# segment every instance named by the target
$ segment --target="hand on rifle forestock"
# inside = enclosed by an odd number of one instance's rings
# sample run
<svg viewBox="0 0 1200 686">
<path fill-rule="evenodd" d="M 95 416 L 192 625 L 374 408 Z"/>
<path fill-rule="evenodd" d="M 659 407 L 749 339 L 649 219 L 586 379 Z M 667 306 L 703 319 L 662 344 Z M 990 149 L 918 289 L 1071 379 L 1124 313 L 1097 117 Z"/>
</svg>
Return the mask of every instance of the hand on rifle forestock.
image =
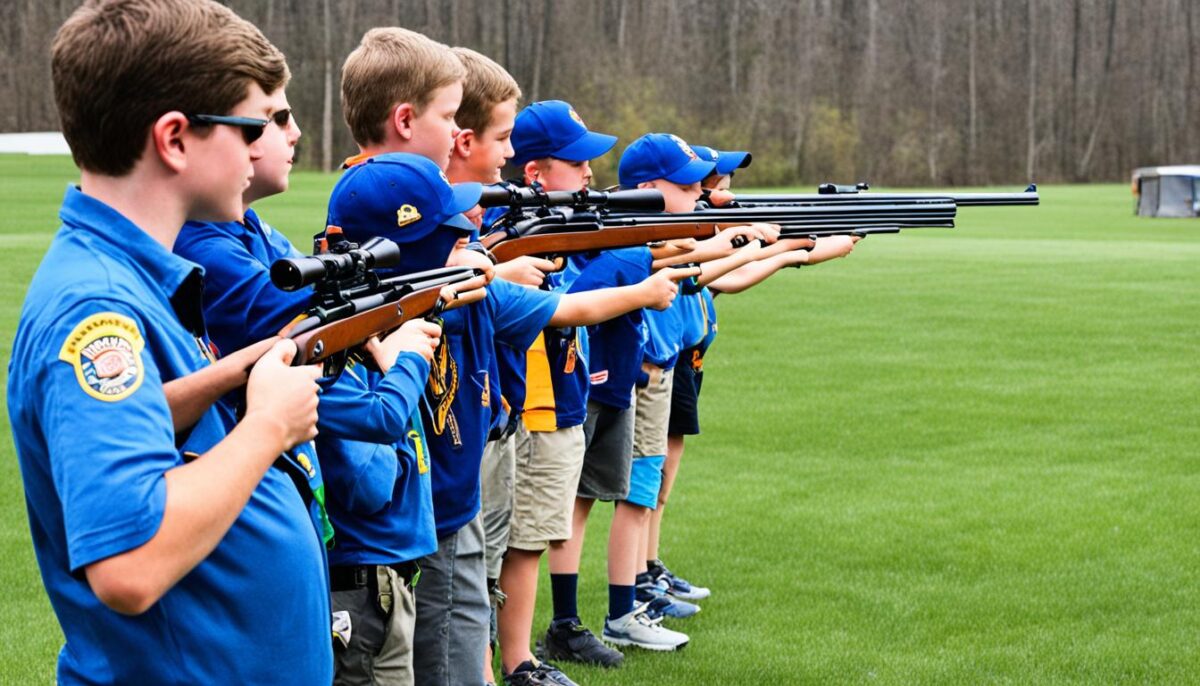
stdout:
<svg viewBox="0 0 1200 686">
<path fill-rule="evenodd" d="M 404 352 L 413 352 L 419 355 L 428 363 L 431 359 L 441 337 L 441 324 L 423 319 L 413 319 L 403 324 L 400 328 L 389 334 L 381 340 L 374 335 L 365 342 L 364 348 L 372 357 L 381 372 L 386 373 L 394 364 L 400 354 Z"/>
<path fill-rule="evenodd" d="M 443 303 L 443 310 L 471 304 L 486 298 L 486 286 L 491 280 L 491 276 L 487 274 L 482 274 L 460 282 L 447 285 L 441 289 L 440 296 Z"/>
<path fill-rule="evenodd" d="M 675 298 L 679 289 L 678 282 L 682 280 L 700 275 L 702 269 L 698 266 L 660 269 L 637 285 L 643 297 L 642 306 L 657 310 L 666 310 Z"/>
<path fill-rule="evenodd" d="M 561 269 L 562 265 L 553 261 L 534 256 L 525 255 L 499 263 L 494 266 L 496 277 L 516 284 L 536 287 L 541 286 L 548 274 Z"/>
<path fill-rule="evenodd" d="M 491 261 L 488 256 L 476 250 L 466 248 L 468 242 L 462 238 L 451 252 L 446 262 L 446 267 L 470 267 L 481 270 L 486 279 L 485 284 L 491 281 L 496 274 L 496 267 Z"/>
<path fill-rule="evenodd" d="M 770 224 L 758 223 L 751 223 L 746 225 L 727 228 L 719 232 L 715 237 L 701 241 L 697 245 L 694 261 L 704 262 L 732 255 L 736 250 L 747 245 L 750 241 L 760 240 L 766 243 L 773 243 L 779 236 L 779 227 Z"/>
<path fill-rule="evenodd" d="M 253 420 L 276 428 L 281 451 L 314 438 L 317 433 L 316 423 L 317 417 L 319 367 L 311 365 L 294 367 L 290 366 L 297 352 L 296 344 L 290 340 L 279 340 L 254 365 L 247 382 L 245 420 Z"/>
</svg>

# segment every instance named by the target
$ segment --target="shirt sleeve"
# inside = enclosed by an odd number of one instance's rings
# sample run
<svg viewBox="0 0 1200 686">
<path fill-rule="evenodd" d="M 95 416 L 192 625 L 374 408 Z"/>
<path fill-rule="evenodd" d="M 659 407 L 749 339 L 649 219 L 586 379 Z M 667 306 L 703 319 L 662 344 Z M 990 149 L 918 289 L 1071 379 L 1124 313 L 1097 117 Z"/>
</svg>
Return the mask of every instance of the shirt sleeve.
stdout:
<svg viewBox="0 0 1200 686">
<path fill-rule="evenodd" d="M 94 562 L 131 550 L 149 541 L 159 528 L 166 504 L 165 472 L 183 463 L 174 442 L 173 424 L 152 350 L 163 342 L 145 339 L 147 328 L 130 306 L 120 303 L 95 300 L 80 303 L 63 314 L 47 335 L 44 367 L 38 372 L 39 419 L 46 442 L 51 474 L 62 508 L 70 569 L 74 572 Z"/>
<path fill-rule="evenodd" d="M 335 382 L 322 393 L 318 410 L 318 430 L 333 437 L 391 445 L 406 439 L 410 418 L 417 409 L 429 372 L 429 364 L 415 352 L 403 352 L 379 382 L 373 386 L 367 376 L 369 372 L 360 366 L 348 367 Z"/>
<path fill-rule="evenodd" d="M 208 225 L 188 224 L 175 248 L 176 253 L 201 265 L 205 270 L 205 315 L 209 336 L 224 355 L 275 335 L 311 304 L 312 294 L 308 288 L 290 292 L 279 289 L 271 282 L 269 266 L 258 260 L 237 237 Z"/>
<path fill-rule="evenodd" d="M 485 303 L 491 310 L 495 331 L 496 340 L 520 350 L 528 349 L 542 329 L 549 325 L 562 295 L 519 285 L 496 279 L 488 287 Z"/>
<path fill-rule="evenodd" d="M 649 276 L 652 259 L 648 248 L 632 248 L 605 252 L 598 257 L 588 262 L 568 284 L 568 293 L 596 290 L 603 288 L 631 285 L 639 283 Z"/>
</svg>

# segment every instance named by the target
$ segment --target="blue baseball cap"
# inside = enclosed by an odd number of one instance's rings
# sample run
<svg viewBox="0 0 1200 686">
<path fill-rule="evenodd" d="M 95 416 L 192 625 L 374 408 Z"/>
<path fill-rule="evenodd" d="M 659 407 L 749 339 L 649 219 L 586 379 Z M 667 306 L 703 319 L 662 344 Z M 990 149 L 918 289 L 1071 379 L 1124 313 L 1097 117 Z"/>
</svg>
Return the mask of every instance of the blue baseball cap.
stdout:
<svg viewBox="0 0 1200 686">
<path fill-rule="evenodd" d="M 515 154 L 510 163 L 517 165 L 522 165 L 532 160 L 549 157 L 578 162 L 591 160 L 607 153 L 616 145 L 617 137 L 590 131 L 576 112 L 568 103 L 558 100 L 534 102 L 517 114 L 511 139 Z"/>
<path fill-rule="evenodd" d="M 732 173 L 737 169 L 748 167 L 753 159 L 751 153 L 742 151 L 722 151 L 699 145 L 693 145 L 692 148 L 701 159 L 709 160 L 716 163 L 715 172 L 723 176 Z"/>
<path fill-rule="evenodd" d="M 625 149 L 619 162 L 618 176 L 621 186 L 632 187 L 640 183 L 661 179 L 674 183 L 686 185 L 699 182 L 712 173 L 716 166 L 715 162 L 703 159 L 682 139 L 672 134 L 650 133 L 638 138 Z"/>
<path fill-rule="evenodd" d="M 428 158 L 410 153 L 388 153 L 371 157 L 347 169 L 333 189 L 329 203 L 327 224 L 340 226 L 347 239 L 360 243 L 377 235 L 392 240 L 401 246 L 401 264 L 392 271 L 399 273 L 442 267 L 457 239 L 470 236 L 477 228 L 462 214 L 477 205 L 483 190 L 480 183 L 450 184 L 442 170 Z"/>
</svg>

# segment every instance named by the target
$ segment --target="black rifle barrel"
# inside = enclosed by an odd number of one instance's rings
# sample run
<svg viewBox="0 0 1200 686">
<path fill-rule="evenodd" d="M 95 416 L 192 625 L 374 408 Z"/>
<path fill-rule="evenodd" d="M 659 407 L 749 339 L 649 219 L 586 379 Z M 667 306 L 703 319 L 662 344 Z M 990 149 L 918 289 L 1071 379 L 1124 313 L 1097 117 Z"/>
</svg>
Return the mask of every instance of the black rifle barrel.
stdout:
<svg viewBox="0 0 1200 686">
<path fill-rule="evenodd" d="M 923 221 L 939 222 L 952 221 L 956 217 L 957 206 L 951 202 L 929 200 L 912 203 L 882 203 L 878 204 L 846 203 L 806 206 L 770 206 L 746 208 L 715 208 L 686 213 L 639 215 L 608 214 L 603 219 L 605 225 L 633 225 L 655 223 L 715 222 L 720 223 L 744 222 L 783 223 L 804 222 L 827 223 L 847 223 L 863 221 L 885 222 L 889 220 L 916 223 Z"/>
<path fill-rule="evenodd" d="M 790 205 L 823 205 L 877 203 L 899 203 L 919 201 L 933 201 L 952 202 L 959 206 L 1008 206 L 1012 205 L 1033 206 L 1040 204 L 1040 196 L 1035 185 L 1031 184 L 1025 191 L 1016 193 L 887 193 L 853 192 L 806 194 L 735 194 L 735 200 L 739 206 L 746 207 Z"/>
</svg>

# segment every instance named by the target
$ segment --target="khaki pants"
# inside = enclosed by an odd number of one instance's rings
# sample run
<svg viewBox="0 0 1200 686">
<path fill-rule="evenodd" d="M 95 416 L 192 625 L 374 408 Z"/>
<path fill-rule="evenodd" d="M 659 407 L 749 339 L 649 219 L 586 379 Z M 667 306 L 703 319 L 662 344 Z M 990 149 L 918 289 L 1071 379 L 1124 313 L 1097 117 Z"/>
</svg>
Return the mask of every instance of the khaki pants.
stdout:
<svg viewBox="0 0 1200 686">
<path fill-rule="evenodd" d="M 509 546 L 520 550 L 537 551 L 545 550 L 550 542 L 567 540 L 571 537 L 574 503 L 583 464 L 585 445 L 583 425 L 579 425 L 550 432 L 528 431 L 523 427 L 517 431 L 516 470 L 512 519 L 510 525 Z"/>
<path fill-rule="evenodd" d="M 510 519 L 512 515 L 514 482 L 515 434 L 500 440 L 489 441 L 486 445 L 481 465 L 481 487 L 482 505 L 481 514 L 484 531 L 487 575 L 488 579 L 498 579 L 504 554 L 508 546 Z"/>
</svg>

